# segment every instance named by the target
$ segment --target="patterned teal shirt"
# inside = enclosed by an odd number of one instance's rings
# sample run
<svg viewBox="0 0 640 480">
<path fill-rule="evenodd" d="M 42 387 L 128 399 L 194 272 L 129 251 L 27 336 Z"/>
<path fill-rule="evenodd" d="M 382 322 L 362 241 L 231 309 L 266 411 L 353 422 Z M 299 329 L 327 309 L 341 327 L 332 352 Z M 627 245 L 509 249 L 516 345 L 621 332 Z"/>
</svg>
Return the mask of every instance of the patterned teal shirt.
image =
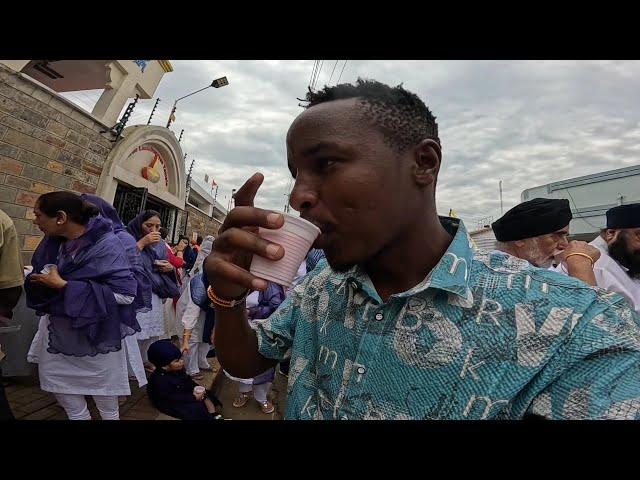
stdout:
<svg viewBox="0 0 640 480">
<path fill-rule="evenodd" d="M 286 419 L 518 419 L 529 413 L 555 419 L 634 419 L 640 416 L 640 325 L 637 315 L 622 297 L 551 271 L 537 268 L 504 252 L 475 252 L 463 224 L 447 218 L 441 221 L 455 237 L 439 263 L 420 284 L 383 302 L 365 272 L 358 266 L 345 273 L 336 273 L 324 261 L 297 287 L 276 312 L 256 326 L 260 354 L 278 360 L 291 357 Z"/>
</svg>

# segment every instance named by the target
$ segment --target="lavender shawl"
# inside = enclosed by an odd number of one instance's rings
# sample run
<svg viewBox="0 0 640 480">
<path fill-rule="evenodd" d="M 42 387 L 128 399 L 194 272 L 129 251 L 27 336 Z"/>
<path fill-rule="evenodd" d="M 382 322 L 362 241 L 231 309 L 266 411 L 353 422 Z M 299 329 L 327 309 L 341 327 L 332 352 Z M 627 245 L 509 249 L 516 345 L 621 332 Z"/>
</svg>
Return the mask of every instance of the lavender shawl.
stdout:
<svg viewBox="0 0 640 480">
<path fill-rule="evenodd" d="M 68 241 L 61 237 L 45 237 L 34 253 L 32 262 L 34 269 L 25 282 L 27 305 L 39 314 L 49 314 L 49 353 L 77 356 L 93 356 L 121 350 L 123 338 L 141 330 L 134 316 L 125 314 L 115 300 L 114 293 L 132 297 L 136 295 L 137 284 L 120 241 L 113 232 L 110 221 L 99 215 L 89 220 L 84 234 L 75 240 Z M 61 290 L 52 289 L 30 281 L 31 274 L 40 272 L 45 264 L 56 264 L 61 277 L 69 283 Z"/>
<path fill-rule="evenodd" d="M 114 207 L 108 202 L 100 197 L 89 194 L 82 194 L 81 198 L 93 204 L 99 209 L 102 216 L 111 221 L 114 234 L 119 238 L 122 243 L 138 285 L 135 299 L 132 305 L 136 312 L 147 312 L 152 309 L 151 296 L 152 290 L 151 281 L 144 266 L 136 241 L 126 228 L 119 217 Z"/>
</svg>

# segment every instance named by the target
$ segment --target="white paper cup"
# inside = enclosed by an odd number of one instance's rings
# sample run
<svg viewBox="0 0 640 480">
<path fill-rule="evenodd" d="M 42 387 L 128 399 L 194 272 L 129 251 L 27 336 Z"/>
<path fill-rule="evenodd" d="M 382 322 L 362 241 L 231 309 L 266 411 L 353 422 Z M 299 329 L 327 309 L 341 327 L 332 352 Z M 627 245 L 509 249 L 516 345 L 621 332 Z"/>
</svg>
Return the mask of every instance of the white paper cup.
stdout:
<svg viewBox="0 0 640 480">
<path fill-rule="evenodd" d="M 201 386 L 196 386 L 193 391 L 195 394 L 200 395 L 204 394 L 206 390 L 205 387 Z"/>
<path fill-rule="evenodd" d="M 259 228 L 259 235 L 269 241 L 281 245 L 285 252 L 282 259 L 275 261 L 256 255 L 253 256 L 250 272 L 257 277 L 274 282 L 288 288 L 292 286 L 292 283 L 301 264 L 304 260 L 312 244 L 321 232 L 317 226 L 299 217 L 280 212 L 273 212 L 284 216 L 284 225 L 279 229 L 275 230 Z"/>
<path fill-rule="evenodd" d="M 52 267 L 58 268 L 56 264 L 45 264 L 41 271 L 42 274 L 49 274 L 51 270 L 51 266 Z"/>
</svg>

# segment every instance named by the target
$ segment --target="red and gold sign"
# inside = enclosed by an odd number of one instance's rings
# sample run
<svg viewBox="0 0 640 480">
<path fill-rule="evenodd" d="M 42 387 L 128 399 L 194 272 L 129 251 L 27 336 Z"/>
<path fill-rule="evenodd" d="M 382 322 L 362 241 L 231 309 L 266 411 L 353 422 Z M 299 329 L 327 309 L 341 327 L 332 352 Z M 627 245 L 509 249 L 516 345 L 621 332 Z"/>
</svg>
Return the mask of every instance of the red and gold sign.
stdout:
<svg viewBox="0 0 640 480">
<path fill-rule="evenodd" d="M 152 147 L 147 145 L 141 145 L 134 150 L 129 156 L 127 162 L 131 168 L 137 166 L 139 169 L 141 176 L 150 182 L 155 184 L 161 182 L 168 187 L 168 175 L 166 165 L 160 153 Z"/>
</svg>

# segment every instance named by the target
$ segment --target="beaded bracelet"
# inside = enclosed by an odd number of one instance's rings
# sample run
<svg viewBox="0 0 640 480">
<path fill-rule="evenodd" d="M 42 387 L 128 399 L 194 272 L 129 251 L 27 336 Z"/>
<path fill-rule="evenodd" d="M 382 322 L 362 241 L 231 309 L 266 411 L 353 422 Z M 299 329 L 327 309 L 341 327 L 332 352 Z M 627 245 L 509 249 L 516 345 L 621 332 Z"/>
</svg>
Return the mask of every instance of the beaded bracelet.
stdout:
<svg viewBox="0 0 640 480">
<path fill-rule="evenodd" d="M 208 286 L 207 292 L 208 298 L 212 301 L 213 305 L 225 308 L 232 308 L 243 302 L 251 292 L 250 290 L 247 290 L 241 298 L 233 300 L 229 300 L 218 297 L 214 292 L 211 286 Z"/>
</svg>

